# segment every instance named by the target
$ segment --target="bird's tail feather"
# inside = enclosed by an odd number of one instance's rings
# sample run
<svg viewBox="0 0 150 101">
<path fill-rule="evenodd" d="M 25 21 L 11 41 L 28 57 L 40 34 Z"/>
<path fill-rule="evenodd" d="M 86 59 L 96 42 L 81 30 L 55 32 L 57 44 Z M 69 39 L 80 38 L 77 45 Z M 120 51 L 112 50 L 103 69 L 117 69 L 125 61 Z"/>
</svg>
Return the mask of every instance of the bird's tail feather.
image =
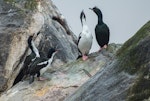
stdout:
<svg viewBox="0 0 150 101">
<path fill-rule="evenodd" d="M 29 83 L 30 84 L 34 82 L 34 76 L 32 76 L 34 75 L 30 76 Z"/>
</svg>

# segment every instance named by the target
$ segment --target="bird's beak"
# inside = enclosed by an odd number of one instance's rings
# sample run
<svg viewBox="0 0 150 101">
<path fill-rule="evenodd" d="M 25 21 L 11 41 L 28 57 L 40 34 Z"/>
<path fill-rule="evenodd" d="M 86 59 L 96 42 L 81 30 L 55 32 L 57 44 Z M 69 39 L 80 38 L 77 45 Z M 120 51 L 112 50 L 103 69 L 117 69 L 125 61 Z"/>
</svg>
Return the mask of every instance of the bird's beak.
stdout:
<svg viewBox="0 0 150 101">
<path fill-rule="evenodd" d="M 57 49 L 56 52 L 62 51 L 61 50 L 61 49 Z"/>
<path fill-rule="evenodd" d="M 91 10 L 93 10 L 93 8 L 88 8 Z"/>
</svg>

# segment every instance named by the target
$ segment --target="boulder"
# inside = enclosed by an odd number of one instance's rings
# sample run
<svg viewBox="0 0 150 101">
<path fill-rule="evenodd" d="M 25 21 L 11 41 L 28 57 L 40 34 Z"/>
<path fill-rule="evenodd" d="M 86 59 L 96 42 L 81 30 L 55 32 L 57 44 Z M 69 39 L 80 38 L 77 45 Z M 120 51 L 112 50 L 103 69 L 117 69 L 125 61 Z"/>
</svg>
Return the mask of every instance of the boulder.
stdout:
<svg viewBox="0 0 150 101">
<path fill-rule="evenodd" d="M 32 52 L 30 50 L 28 47 L 27 40 L 29 36 L 35 34 L 40 33 L 38 37 L 34 40 L 34 42 L 39 51 L 43 53 L 43 55 L 47 55 L 48 51 L 51 47 L 58 48 L 61 50 L 56 56 L 53 63 L 53 67 L 57 67 L 65 63 L 73 61 L 78 57 L 78 51 L 76 43 L 76 37 L 70 29 L 64 17 L 63 16 L 53 4 L 51 0 L 1 0 L 0 3 L 0 36 L 1 34 L 0 41 L 0 92 L 2 92 L 12 87 L 12 85 L 15 79 L 19 73 L 21 68 L 23 68 L 23 64 L 26 57 L 28 55 Z"/>
</svg>

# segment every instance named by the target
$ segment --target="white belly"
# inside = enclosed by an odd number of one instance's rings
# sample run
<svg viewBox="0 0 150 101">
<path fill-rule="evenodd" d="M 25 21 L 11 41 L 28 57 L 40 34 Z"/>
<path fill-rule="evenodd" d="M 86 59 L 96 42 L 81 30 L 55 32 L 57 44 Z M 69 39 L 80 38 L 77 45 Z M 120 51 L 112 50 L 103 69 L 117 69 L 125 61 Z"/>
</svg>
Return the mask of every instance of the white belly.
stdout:
<svg viewBox="0 0 150 101">
<path fill-rule="evenodd" d="M 93 39 L 92 35 L 88 36 L 82 36 L 78 44 L 78 47 L 81 53 L 84 54 L 88 54 L 91 48 L 92 44 L 92 39 Z"/>
<path fill-rule="evenodd" d="M 52 56 L 48 61 L 48 65 L 40 70 L 40 74 L 42 75 L 44 73 L 49 69 L 51 68 L 51 64 L 53 60 L 54 55 L 55 57 L 56 52 L 52 54 Z"/>
<path fill-rule="evenodd" d="M 40 70 L 40 74 L 43 75 L 47 70 L 51 68 L 51 61 L 48 65 Z"/>
<path fill-rule="evenodd" d="M 42 75 L 51 67 L 49 66 L 50 67 L 46 66 L 48 67 L 42 68 L 40 71 L 41 76 Z"/>
</svg>

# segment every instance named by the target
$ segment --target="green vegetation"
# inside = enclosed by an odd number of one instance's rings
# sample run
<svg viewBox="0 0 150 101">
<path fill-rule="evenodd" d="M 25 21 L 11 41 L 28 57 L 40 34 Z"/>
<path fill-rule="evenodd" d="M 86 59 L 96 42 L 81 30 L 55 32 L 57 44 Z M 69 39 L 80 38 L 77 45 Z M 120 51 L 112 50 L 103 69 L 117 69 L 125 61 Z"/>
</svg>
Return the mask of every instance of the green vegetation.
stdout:
<svg viewBox="0 0 150 101">
<path fill-rule="evenodd" d="M 21 6 L 22 8 L 20 9 L 32 10 L 32 11 L 36 9 L 37 5 L 37 0 L 3 0 L 6 2 L 14 6 L 18 7 L 17 4 L 18 6 L 20 2 L 26 2 L 24 3 L 20 3 L 23 4 L 25 5 Z"/>
<path fill-rule="evenodd" d="M 6 2 L 11 3 L 16 2 L 16 0 L 3 0 Z"/>
<path fill-rule="evenodd" d="M 118 67 L 120 68 L 121 72 L 122 70 L 132 75 L 137 75 L 137 78 L 133 85 L 130 88 L 128 92 L 128 94 L 127 101 L 143 101 L 144 99 L 148 99 L 150 95 L 150 48 L 149 50 L 150 44 L 150 21 L 144 25 L 136 34 L 123 45 L 121 49 L 118 50 L 117 55 L 119 61 L 119 65 Z"/>
<path fill-rule="evenodd" d="M 118 57 L 119 55 L 120 57 L 121 53 L 125 53 L 129 50 L 135 47 L 139 42 L 139 41 L 149 35 L 150 35 L 149 28 L 150 30 L 150 21 L 144 25 L 134 36 L 127 41 L 117 53 Z"/>
<path fill-rule="evenodd" d="M 130 88 L 128 96 L 128 101 L 141 101 L 145 99 L 148 99 L 150 95 L 150 76 L 149 69 L 149 65 L 148 65 L 142 69 L 141 72 L 143 72 L 139 77 L 133 86 Z"/>
<path fill-rule="evenodd" d="M 37 1 L 35 0 L 27 0 L 26 4 L 25 2 L 25 7 L 26 9 L 35 10 L 37 5 Z"/>
<path fill-rule="evenodd" d="M 148 50 L 146 49 L 144 53 L 142 49 L 140 51 L 139 48 L 141 48 L 148 47 L 148 43 L 147 45 L 148 40 L 147 42 L 143 43 L 142 44 L 142 40 L 148 37 L 149 35 L 150 37 L 150 21 L 142 27 L 135 35 L 131 38 L 118 50 L 117 55 L 117 56 L 121 62 L 120 61 L 120 65 L 119 68 L 121 69 L 125 69 L 125 71 L 131 74 L 134 74 L 140 70 L 139 65 L 144 64 L 145 57 L 143 56 L 146 56 Z M 146 46 L 143 46 L 144 45 Z M 141 58 L 142 57 L 144 58 Z"/>
</svg>

